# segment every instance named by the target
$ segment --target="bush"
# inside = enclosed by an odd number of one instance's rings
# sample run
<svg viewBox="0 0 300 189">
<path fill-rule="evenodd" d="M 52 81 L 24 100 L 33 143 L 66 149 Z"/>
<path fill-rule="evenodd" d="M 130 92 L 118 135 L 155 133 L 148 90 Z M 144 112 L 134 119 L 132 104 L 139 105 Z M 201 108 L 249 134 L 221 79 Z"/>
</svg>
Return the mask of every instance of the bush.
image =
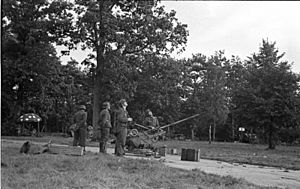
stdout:
<svg viewBox="0 0 300 189">
<path fill-rule="evenodd" d="M 1 125 L 1 135 L 6 136 L 16 136 L 17 134 L 17 124 L 13 122 L 9 122 L 7 120 L 6 122 L 2 122 Z"/>
<path fill-rule="evenodd" d="M 300 134 L 300 127 L 296 128 L 284 128 L 280 129 L 279 133 L 278 134 L 280 142 L 286 143 L 289 144 L 293 144 L 299 142 Z"/>
</svg>

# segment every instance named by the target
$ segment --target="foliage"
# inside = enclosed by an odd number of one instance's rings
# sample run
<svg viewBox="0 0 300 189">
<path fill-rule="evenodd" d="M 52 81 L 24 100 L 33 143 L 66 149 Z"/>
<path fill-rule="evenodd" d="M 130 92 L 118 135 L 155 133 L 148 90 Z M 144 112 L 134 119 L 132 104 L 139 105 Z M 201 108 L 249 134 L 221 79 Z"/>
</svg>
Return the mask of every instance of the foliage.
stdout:
<svg viewBox="0 0 300 189">
<path fill-rule="evenodd" d="M 1 115 L 2 125 L 1 130 L 3 134 L 11 134 L 15 132 L 15 122 L 22 113 L 35 112 L 43 118 L 42 126 L 49 131 L 65 131 L 72 122 L 72 116 L 79 104 L 88 105 L 88 123 L 96 126 L 102 102 L 109 101 L 116 107 L 116 101 L 125 97 L 129 103 L 129 112 L 137 123 L 143 123 L 146 108 L 150 108 L 159 119 L 161 126 L 195 114 L 201 114 L 197 118 L 175 126 L 173 132 L 191 134 L 192 139 L 196 134 L 199 139 L 205 139 L 212 126 L 212 139 L 233 140 L 237 137 L 237 127 L 246 127 L 247 131 L 258 134 L 269 141 L 270 148 L 274 148 L 274 143 L 277 139 L 286 142 L 297 139 L 288 128 L 299 130 L 300 113 L 299 75 L 292 72 L 290 63 L 281 61 L 283 54 L 279 54 L 274 43 L 263 41 L 258 54 L 254 54 L 245 62 L 235 55 L 230 59 L 225 58 L 224 52 L 220 51 L 211 56 L 197 54 L 189 59 L 177 60 L 170 58 L 169 54 L 175 51 L 180 52 L 184 50 L 188 35 L 187 26 L 177 19 L 175 11 L 166 12 L 164 7 L 159 6 L 157 1 L 129 1 L 125 0 L 101 1 L 87 1 L 79 0 L 71 1 L 23 0 L 4 0 L 2 6 L 2 42 Z M 83 62 L 79 63 L 73 60 L 62 66 L 53 44 L 66 46 L 70 49 L 74 49 L 81 45 L 82 50 L 89 49 L 93 51 Z M 290 137 L 282 137 L 286 132 Z"/>
<path fill-rule="evenodd" d="M 244 120 L 239 120 L 237 117 L 235 112 L 236 110 L 236 103 L 237 96 L 242 86 L 243 87 L 245 83 L 245 76 L 247 71 L 246 67 L 240 58 L 235 56 L 232 56 L 232 58 L 224 64 L 224 68 L 226 75 L 226 94 L 228 102 L 228 111 L 229 109 L 228 118 L 226 124 L 227 128 L 227 132 L 229 132 L 229 124 L 231 127 L 231 135 L 230 139 L 234 142 L 237 137 L 237 122 L 239 121 L 240 125 L 241 126 L 245 125 L 241 122 Z"/>
<path fill-rule="evenodd" d="M 190 114 L 194 114 L 198 113 L 201 115 L 199 119 L 190 124 L 194 127 L 198 127 L 198 129 L 203 131 L 204 127 L 206 128 L 211 125 L 213 125 L 213 140 L 215 140 L 215 135 L 216 125 L 222 125 L 226 121 L 228 112 L 228 108 L 225 84 L 226 84 L 226 77 L 224 69 L 223 70 L 224 65 L 227 61 L 222 52 L 217 52 L 215 55 L 208 58 L 200 54 L 192 56 L 194 57 L 188 60 L 186 64 L 187 67 L 185 84 L 184 86 L 187 91 L 186 92 L 185 111 Z"/>
<path fill-rule="evenodd" d="M 57 87 L 52 80 L 57 77 L 57 71 L 59 68 L 59 64 L 58 60 L 55 56 L 55 50 L 52 46 L 40 45 L 37 44 L 31 47 L 26 47 L 27 53 L 23 55 L 11 57 L 6 54 L 10 44 L 3 44 L 2 79 L 2 107 L 2 111 L 5 110 L 5 115 L 2 117 L 4 122 L 9 121 L 16 121 L 18 116 L 19 116 L 23 113 L 28 113 L 29 111 L 33 111 L 41 115 L 45 119 L 47 118 L 47 114 L 53 106 L 53 99 L 58 91 Z"/>
<path fill-rule="evenodd" d="M 268 133 L 268 141 L 270 150 L 275 148 L 275 138 L 279 128 L 295 126 L 297 123 L 296 121 L 295 96 L 298 89 L 299 76 L 293 73 L 289 64 L 285 62 L 280 61 L 284 54 L 278 54 L 278 51 L 275 47 L 275 43 L 270 43 L 264 40 L 263 43 L 258 53 L 249 58 L 248 62 L 246 78 L 245 84 L 238 93 L 237 98 L 237 106 L 239 119 L 244 121 L 245 126 L 264 133 L 264 132 Z"/>
<path fill-rule="evenodd" d="M 177 21 L 175 17 L 175 12 L 166 13 L 163 7 L 157 7 L 156 1 L 88 1 L 76 0 L 74 10 L 78 17 L 69 44 L 71 48 L 77 43 L 82 42 L 82 49 L 88 48 L 94 51 L 95 55 L 89 57 L 96 60 L 97 64 L 94 75 L 93 120 L 93 126 L 97 125 L 101 101 L 109 100 L 114 101 L 118 98 L 132 98 L 137 85 L 135 79 L 140 64 L 147 55 L 165 55 L 177 48 L 185 44 L 187 35 L 186 26 Z M 111 74 L 116 77 L 111 81 Z"/>
<path fill-rule="evenodd" d="M 293 144 L 299 144 L 300 142 L 300 128 L 295 127 L 297 128 L 280 128 L 280 130 L 278 132 L 278 137 L 280 141 L 280 143 L 292 145 Z"/>
<path fill-rule="evenodd" d="M 61 65 L 59 70 L 58 77 L 53 81 L 56 85 L 60 91 L 56 94 L 56 98 L 54 98 L 55 102 L 55 107 L 52 108 L 53 111 L 51 113 L 53 119 L 58 119 L 59 122 L 63 122 L 60 124 L 59 131 L 66 132 L 69 126 L 74 123 L 73 116 L 77 110 L 77 106 L 81 104 L 89 105 L 91 100 L 91 79 L 88 74 L 82 71 L 78 63 L 74 59 L 65 65 Z M 50 127 L 54 127 L 57 126 L 58 122 L 54 120 L 54 123 L 52 122 Z M 88 123 L 90 123 L 90 119 L 89 117 Z"/>
<path fill-rule="evenodd" d="M 148 108 L 152 110 L 154 114 L 160 118 L 161 125 L 173 122 L 179 120 L 182 116 L 180 111 L 182 102 L 181 96 L 183 95 L 183 91 L 180 85 L 182 78 L 182 74 L 183 66 L 182 62 L 170 59 L 155 58 L 149 60 L 141 65 L 141 69 L 139 70 L 137 90 L 134 96 L 134 100 L 132 102 L 132 109 L 135 109 L 134 114 L 141 119 L 136 121 L 142 123 L 144 122 L 143 118 L 145 118 L 145 110 Z"/>
<path fill-rule="evenodd" d="M 64 1 L 53 1 L 49 2 L 45 0 L 33 1 L 28 0 L 24 1 L 10 1 L 4 0 L 2 10 L 2 29 L 3 33 L 2 42 L 2 77 L 1 81 L 2 87 L 2 91 L 1 95 L 2 101 L 2 123 L 10 123 L 5 125 L 13 126 L 18 117 L 23 113 L 34 112 L 38 114 L 42 117 L 44 126 L 47 126 L 48 115 L 53 112 L 57 111 L 59 103 L 62 102 L 66 91 L 64 91 L 65 79 L 60 75 L 62 67 L 58 59 L 55 49 L 51 43 L 58 42 L 68 34 L 68 28 L 72 26 L 70 20 L 74 17 L 67 11 L 70 7 L 68 3 Z M 10 134 L 5 131 L 10 128 L 1 127 L 3 133 Z M 62 73 L 66 76 L 70 73 Z"/>
</svg>

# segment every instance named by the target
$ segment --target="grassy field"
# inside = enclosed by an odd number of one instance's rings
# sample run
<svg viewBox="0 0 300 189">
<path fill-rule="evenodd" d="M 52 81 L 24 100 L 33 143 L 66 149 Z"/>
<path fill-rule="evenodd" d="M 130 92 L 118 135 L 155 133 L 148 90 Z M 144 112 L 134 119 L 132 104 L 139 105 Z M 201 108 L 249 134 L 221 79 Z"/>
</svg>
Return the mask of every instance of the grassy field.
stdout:
<svg viewBox="0 0 300 189">
<path fill-rule="evenodd" d="M 170 149 L 176 149 L 179 154 L 181 153 L 181 149 L 184 148 L 200 149 L 201 158 L 206 159 L 211 159 L 229 162 L 234 163 L 243 163 L 259 165 L 264 166 L 269 166 L 280 167 L 286 169 L 300 170 L 300 146 L 276 146 L 276 150 L 268 150 L 266 145 L 251 144 L 239 143 L 230 143 L 214 142 L 210 144 L 205 141 L 160 141 L 155 145 L 159 146 L 166 145 L 170 154 Z M 73 139 L 70 137 L 53 136 L 35 137 L 5 137 L 1 137 L 5 139 L 10 139 L 29 140 L 39 142 L 43 142 L 47 143 L 51 138 L 53 143 L 62 144 L 66 144 L 71 145 Z M 89 141 L 87 145 L 90 146 L 98 146 L 98 142 L 91 142 Z"/>
<path fill-rule="evenodd" d="M 137 160 L 124 158 L 120 158 L 110 155 L 88 153 L 83 156 L 73 156 L 46 154 L 36 155 L 26 155 L 18 153 L 20 147 L 18 143 L 1 142 L 1 188 L 26 188 L 30 189 L 55 188 L 86 188 L 90 189 L 103 188 L 150 188 L 168 188 L 177 189 L 187 188 L 194 189 L 208 188 L 221 189 L 230 188 L 234 189 L 247 188 L 263 188 L 248 183 L 244 180 L 240 179 L 236 179 L 228 176 L 224 177 L 204 173 L 198 170 L 186 171 L 168 167 L 157 161 L 143 160 Z"/>
</svg>

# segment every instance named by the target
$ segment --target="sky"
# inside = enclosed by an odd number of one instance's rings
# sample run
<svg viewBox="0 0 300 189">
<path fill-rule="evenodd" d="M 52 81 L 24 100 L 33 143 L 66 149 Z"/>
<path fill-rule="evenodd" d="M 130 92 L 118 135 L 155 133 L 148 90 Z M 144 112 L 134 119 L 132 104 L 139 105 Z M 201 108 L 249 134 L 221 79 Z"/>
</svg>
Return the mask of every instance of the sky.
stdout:
<svg viewBox="0 0 300 189">
<path fill-rule="evenodd" d="M 238 56 L 243 60 L 254 53 L 258 53 L 263 39 L 276 43 L 279 53 L 285 53 L 285 56 L 281 59 L 293 63 L 292 70 L 300 74 L 300 1 L 166 1 L 162 0 L 160 5 L 164 5 L 167 12 L 174 10 L 177 12 L 176 16 L 181 23 L 187 24 L 189 33 L 188 40 L 186 47 L 186 51 L 178 55 L 173 53 L 174 58 L 188 58 L 195 54 L 200 53 L 208 56 L 213 55 L 216 51 L 225 50 L 225 55 L 229 58 L 233 55 Z M 72 57 L 80 63 L 88 53 L 80 51 L 71 51 L 70 57 L 62 57 L 63 62 Z"/>
<path fill-rule="evenodd" d="M 203 54 L 207 56 L 213 55 L 215 51 L 221 50 L 225 50 L 225 55 L 230 58 L 232 54 L 241 57 L 239 58 L 245 59 L 254 53 L 258 53 L 263 39 L 267 40 L 270 42 L 276 42 L 276 46 L 280 53 L 286 52 L 282 60 L 286 60 L 294 65 L 292 68 L 295 72 L 300 72 L 300 1 L 293 2 L 275 1 L 185 1 L 161 1 L 167 11 L 174 10 L 177 12 L 177 18 L 183 23 L 188 25 L 189 34 L 186 51 L 177 57 L 190 57 L 194 54 L 199 53 Z"/>
</svg>

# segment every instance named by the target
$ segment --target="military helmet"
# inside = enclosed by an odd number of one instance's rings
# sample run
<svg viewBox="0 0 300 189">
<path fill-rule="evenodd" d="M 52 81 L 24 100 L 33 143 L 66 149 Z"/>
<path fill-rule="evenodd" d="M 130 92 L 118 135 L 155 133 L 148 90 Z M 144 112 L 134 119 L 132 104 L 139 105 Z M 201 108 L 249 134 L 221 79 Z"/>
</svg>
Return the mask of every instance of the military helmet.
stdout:
<svg viewBox="0 0 300 189">
<path fill-rule="evenodd" d="M 85 105 L 81 105 L 77 108 L 79 109 L 82 110 L 80 109 L 86 110 L 86 106 Z"/>
<path fill-rule="evenodd" d="M 103 108 L 107 108 L 110 104 L 110 103 L 106 101 L 107 102 L 105 102 L 102 104 Z"/>
<path fill-rule="evenodd" d="M 121 99 L 119 102 L 119 103 L 121 106 L 127 101 L 125 99 Z"/>
</svg>

